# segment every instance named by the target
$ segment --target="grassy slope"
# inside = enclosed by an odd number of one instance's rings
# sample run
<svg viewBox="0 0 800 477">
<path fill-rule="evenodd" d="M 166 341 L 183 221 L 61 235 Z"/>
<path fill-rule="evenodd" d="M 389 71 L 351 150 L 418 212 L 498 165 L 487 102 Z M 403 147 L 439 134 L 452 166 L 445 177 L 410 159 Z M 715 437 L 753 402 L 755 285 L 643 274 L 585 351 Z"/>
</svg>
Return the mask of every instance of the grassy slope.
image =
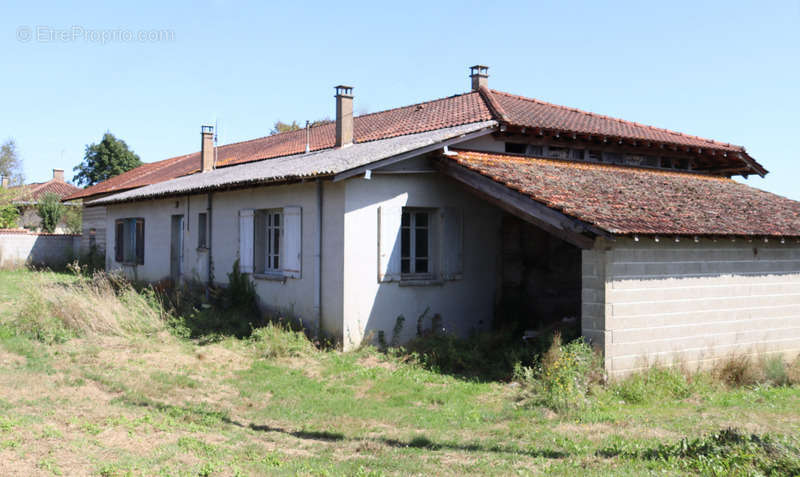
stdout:
<svg viewBox="0 0 800 477">
<path fill-rule="evenodd" d="M 289 475 L 456 475 L 461 474 L 524 475 L 544 472 L 569 475 L 639 475 L 650 472 L 679 475 L 684 472 L 675 462 L 598 454 L 601 449 L 638 449 L 695 437 L 732 425 L 750 432 L 797 436 L 800 429 L 800 388 L 768 388 L 726 391 L 713 388 L 680 401 L 666 400 L 640 405 L 623 404 L 608 393 L 588 410 L 562 417 L 541 409 L 522 409 L 514 405 L 515 388 L 509 384 L 469 382 L 413 367 L 368 350 L 355 353 L 315 352 L 294 358 L 260 359 L 259 349 L 234 338 L 205 347 L 164 334 L 154 338 L 93 337 L 47 346 L 0 329 L 0 474 L 37 475 Z M 17 295 L 30 279 L 30 272 L 0 272 L 0 320 L 8 316 Z M 51 275 L 51 280 L 71 280 L 65 275 Z"/>
</svg>

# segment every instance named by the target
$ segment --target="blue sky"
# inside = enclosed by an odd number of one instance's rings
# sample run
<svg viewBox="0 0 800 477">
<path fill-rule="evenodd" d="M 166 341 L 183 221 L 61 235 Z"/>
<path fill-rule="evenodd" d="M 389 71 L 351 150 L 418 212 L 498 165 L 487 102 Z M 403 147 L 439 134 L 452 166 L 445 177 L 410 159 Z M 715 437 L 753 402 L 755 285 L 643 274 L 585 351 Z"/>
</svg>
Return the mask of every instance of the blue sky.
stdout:
<svg viewBox="0 0 800 477">
<path fill-rule="evenodd" d="M 278 4 L 217 1 L 64 4 L 24 2 L 0 7 L 0 56 L 3 65 L 0 80 L 0 140 L 16 139 L 29 182 L 49 179 L 52 167 L 70 170 L 81 161 L 85 147 L 109 131 L 123 139 L 147 162 L 198 150 L 200 124 L 219 120 L 222 144 L 264 136 L 277 119 L 301 121 L 334 115 L 333 85 L 342 83 L 354 85 L 356 113 L 371 112 L 468 91 L 468 66 L 477 63 L 490 65 L 490 87 L 521 95 L 742 145 L 771 172 L 766 179 L 749 179 L 748 184 L 800 200 L 800 160 L 796 141 L 800 135 L 800 0 L 777 2 L 396 2 L 387 7 L 375 2 L 282 2 Z M 173 38 L 160 41 L 98 40 L 114 30 L 139 31 L 168 30 Z M 54 38 L 49 29 L 76 33 L 76 38 Z"/>
</svg>

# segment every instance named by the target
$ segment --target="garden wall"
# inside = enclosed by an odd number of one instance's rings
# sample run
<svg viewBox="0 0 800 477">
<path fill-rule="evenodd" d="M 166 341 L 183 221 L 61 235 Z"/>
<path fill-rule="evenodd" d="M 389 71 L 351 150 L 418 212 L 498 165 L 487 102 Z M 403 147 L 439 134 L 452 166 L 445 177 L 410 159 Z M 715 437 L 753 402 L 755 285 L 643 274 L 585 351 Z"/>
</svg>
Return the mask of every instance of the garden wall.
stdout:
<svg viewBox="0 0 800 477">
<path fill-rule="evenodd" d="M 23 229 L 6 229 L 0 231 L 0 268 L 9 268 L 27 265 L 44 266 L 52 268 L 60 268 L 78 256 L 78 249 L 80 242 L 81 235 L 33 233 Z"/>
</svg>

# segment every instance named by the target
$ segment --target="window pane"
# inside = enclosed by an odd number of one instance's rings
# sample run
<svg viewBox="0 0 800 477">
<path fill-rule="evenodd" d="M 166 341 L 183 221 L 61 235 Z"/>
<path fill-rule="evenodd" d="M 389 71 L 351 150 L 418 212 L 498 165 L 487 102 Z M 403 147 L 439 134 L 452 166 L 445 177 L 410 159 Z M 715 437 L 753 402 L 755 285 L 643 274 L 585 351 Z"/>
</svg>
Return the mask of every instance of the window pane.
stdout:
<svg viewBox="0 0 800 477">
<path fill-rule="evenodd" d="M 280 234 L 279 229 L 274 229 L 273 232 L 273 253 L 278 254 L 280 253 L 279 240 L 280 242 Z"/>
<path fill-rule="evenodd" d="M 408 212 L 403 212 L 401 218 L 401 225 L 404 226 L 409 226 L 410 224 L 410 216 Z"/>
<path fill-rule="evenodd" d="M 421 212 L 416 214 L 416 226 L 419 227 L 427 227 L 428 223 L 428 213 L 424 212 Z"/>
<path fill-rule="evenodd" d="M 273 260 L 274 262 L 273 269 L 277 270 L 280 269 L 279 258 L 279 257 L 280 256 L 276 255 Z"/>
<path fill-rule="evenodd" d="M 406 228 L 403 228 L 401 234 L 401 257 L 410 257 L 410 229 Z"/>
<path fill-rule="evenodd" d="M 402 259 L 401 262 L 401 273 L 410 273 L 410 260 L 408 259 Z"/>
<path fill-rule="evenodd" d="M 415 260 L 415 273 L 428 273 L 428 260 L 426 259 L 419 259 Z"/>
<path fill-rule="evenodd" d="M 428 236 L 427 229 L 417 229 L 415 235 L 415 256 L 417 257 L 428 258 Z"/>
<path fill-rule="evenodd" d="M 279 227 L 280 225 L 280 214 L 276 213 L 273 216 L 273 224 L 275 227 Z"/>
</svg>

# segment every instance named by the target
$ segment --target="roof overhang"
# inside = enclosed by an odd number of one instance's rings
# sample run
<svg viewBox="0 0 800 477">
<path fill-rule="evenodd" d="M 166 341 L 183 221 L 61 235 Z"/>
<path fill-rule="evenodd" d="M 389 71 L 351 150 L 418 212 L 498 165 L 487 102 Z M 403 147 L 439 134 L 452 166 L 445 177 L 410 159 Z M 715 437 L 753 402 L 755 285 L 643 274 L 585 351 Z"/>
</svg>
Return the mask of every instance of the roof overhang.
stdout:
<svg viewBox="0 0 800 477">
<path fill-rule="evenodd" d="M 474 193 L 504 210 L 581 249 L 590 249 L 594 247 L 595 238 L 599 236 L 609 238 L 613 237 L 609 233 L 590 224 L 562 213 L 534 200 L 530 197 L 507 187 L 483 175 L 462 166 L 446 158 L 441 158 L 433 162 L 435 167 L 444 175 L 453 179 L 465 186 Z"/>
</svg>

